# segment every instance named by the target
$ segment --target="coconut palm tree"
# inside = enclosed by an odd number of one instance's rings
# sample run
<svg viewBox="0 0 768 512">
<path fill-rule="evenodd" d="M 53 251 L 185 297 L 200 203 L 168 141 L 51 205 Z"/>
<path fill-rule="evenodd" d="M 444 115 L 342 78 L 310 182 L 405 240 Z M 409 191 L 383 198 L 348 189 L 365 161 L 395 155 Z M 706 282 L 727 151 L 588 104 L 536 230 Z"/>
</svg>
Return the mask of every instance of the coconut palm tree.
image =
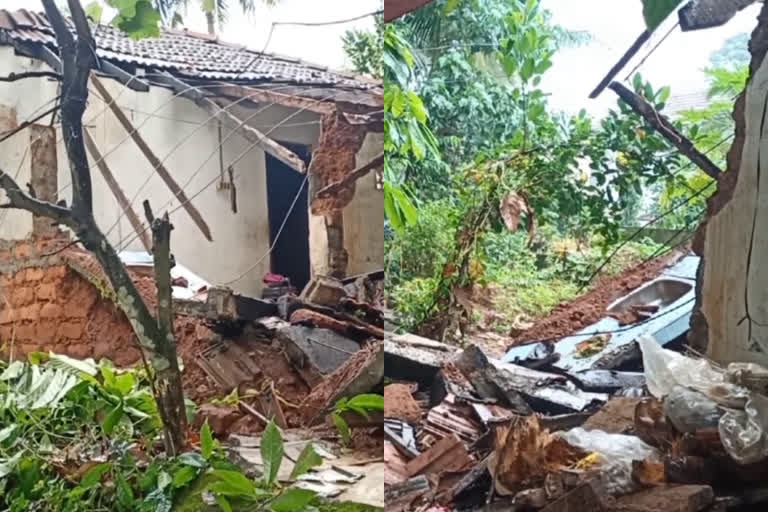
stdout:
<svg viewBox="0 0 768 512">
<path fill-rule="evenodd" d="M 181 19 L 180 10 L 187 9 L 192 2 L 197 3 L 206 16 L 208 32 L 215 35 L 217 27 L 221 27 L 228 21 L 233 4 L 237 3 L 242 11 L 246 14 L 250 14 L 255 12 L 256 7 L 260 2 L 270 6 L 276 5 L 280 0 L 237 0 L 237 2 L 229 0 L 189 0 L 155 0 L 156 6 L 162 15 L 165 23 L 173 25 L 180 23 Z"/>
</svg>

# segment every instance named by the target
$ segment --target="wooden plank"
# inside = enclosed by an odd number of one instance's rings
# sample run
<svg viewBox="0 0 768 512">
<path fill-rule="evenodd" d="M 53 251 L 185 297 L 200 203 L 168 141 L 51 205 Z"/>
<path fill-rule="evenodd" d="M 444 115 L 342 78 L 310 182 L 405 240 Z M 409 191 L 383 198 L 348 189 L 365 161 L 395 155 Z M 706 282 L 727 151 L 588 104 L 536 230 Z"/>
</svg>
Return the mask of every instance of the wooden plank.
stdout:
<svg viewBox="0 0 768 512">
<path fill-rule="evenodd" d="M 142 244 L 149 253 L 152 253 L 152 244 L 147 230 L 135 211 L 132 207 L 127 197 L 120 187 L 102 155 L 88 129 L 84 127 L 83 131 L 85 144 L 111 191 L 117 200 L 121 210 L 125 213 Z"/>
<path fill-rule="evenodd" d="M 309 111 L 321 114 L 328 114 L 333 112 L 337 109 L 334 104 L 287 94 L 275 92 L 269 90 L 228 84 L 222 84 L 221 86 L 212 89 L 215 93 L 225 96 L 238 99 L 247 98 L 255 101 L 267 103 L 274 103 L 285 106 L 295 108 L 300 108 Z"/>
<path fill-rule="evenodd" d="M 248 141 L 256 145 L 293 169 L 303 174 L 306 173 L 306 164 L 300 157 L 264 134 L 260 131 L 246 124 L 240 119 L 216 103 L 207 96 L 183 81 L 168 73 L 159 71 L 153 75 L 155 80 L 171 87 L 180 96 L 191 100 L 221 121 L 230 130 L 237 131 Z"/>
<path fill-rule="evenodd" d="M 212 236 L 209 228 L 202 216 L 178 184 L 172 177 L 170 173 L 159 158 L 155 155 L 133 124 L 113 99 L 111 95 L 106 88 L 97 77 L 91 75 L 91 80 L 101 96 L 125 130 L 126 130 L 158 174 L 163 180 L 176 198 L 180 201 L 183 207 L 196 224 L 207 240 L 212 241 Z"/>
</svg>

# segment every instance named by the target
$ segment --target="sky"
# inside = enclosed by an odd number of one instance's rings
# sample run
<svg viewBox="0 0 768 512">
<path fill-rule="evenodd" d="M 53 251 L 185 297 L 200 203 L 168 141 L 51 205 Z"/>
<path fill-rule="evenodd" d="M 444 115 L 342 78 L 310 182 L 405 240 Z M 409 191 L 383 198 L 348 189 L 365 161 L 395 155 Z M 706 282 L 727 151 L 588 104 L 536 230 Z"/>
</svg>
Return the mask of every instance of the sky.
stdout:
<svg viewBox="0 0 768 512">
<path fill-rule="evenodd" d="M 281 0 L 277 6 L 271 8 L 261 4 L 252 15 L 246 16 L 237 7 L 231 10 L 231 19 L 220 35 L 221 40 L 245 45 L 253 49 L 299 57 L 306 61 L 327 66 L 334 69 L 349 69 L 343 50 L 341 38 L 348 29 L 373 29 L 373 18 L 369 16 L 364 19 L 343 24 L 313 27 L 277 25 L 267 45 L 267 39 L 273 22 L 323 22 L 341 20 L 377 11 L 381 8 L 381 0 Z M 184 17 L 186 26 L 191 30 L 208 32 L 203 12 L 196 8 L 201 0 L 190 0 L 188 12 Z M 0 0 L 0 7 L 8 9 L 24 8 L 42 11 L 42 4 L 37 0 Z M 84 6 L 91 0 L 81 0 Z M 236 7 L 237 0 L 229 0 Z"/>
<path fill-rule="evenodd" d="M 594 37 L 590 44 L 560 51 L 554 58 L 554 67 L 543 77 L 542 86 L 550 95 L 550 105 L 573 114 L 583 108 L 598 117 L 615 104 L 615 95 L 607 90 L 597 100 L 589 100 L 588 94 L 644 29 L 640 0 L 543 0 L 543 6 L 552 12 L 554 22 L 568 29 L 588 31 Z M 348 69 L 349 65 L 342 48 L 341 38 L 347 29 L 372 29 L 374 20 L 370 17 L 344 24 L 312 27 L 277 25 L 268 41 L 268 35 L 273 22 L 322 22 L 345 19 L 376 11 L 381 8 L 381 0 L 281 0 L 276 7 L 259 6 L 256 13 L 246 16 L 235 9 L 231 20 L 220 35 L 223 40 L 246 45 L 250 48 L 288 55 L 335 69 Z M 756 4 L 741 12 L 724 27 L 685 33 L 676 28 L 647 59 L 639 71 L 656 87 L 671 85 L 672 97 L 704 92 L 708 82 L 702 71 L 708 64 L 710 56 L 731 36 L 753 31 L 760 4 Z M 675 15 L 665 22 L 619 77 L 623 79 L 639 60 L 649 52 L 677 21 Z M 202 12 L 195 7 L 201 0 L 192 0 L 185 21 L 189 29 L 206 32 L 206 23 Z M 38 0 L 0 0 L 4 8 L 30 8 Z"/>
<path fill-rule="evenodd" d="M 567 29 L 589 31 L 594 39 L 590 45 L 560 51 L 553 60 L 553 66 L 542 81 L 542 87 L 550 93 L 550 105 L 574 114 L 582 108 L 598 116 L 616 103 L 616 94 L 608 90 L 595 100 L 588 99 L 588 95 L 642 32 L 644 25 L 640 0 L 543 0 L 543 5 L 553 13 L 553 21 Z M 707 89 L 707 80 L 702 71 L 708 65 L 710 56 L 731 36 L 752 31 L 757 24 L 756 19 L 760 6 L 756 4 L 741 12 L 725 26 L 711 29 L 684 33 L 678 28 L 655 50 L 638 71 L 657 88 L 666 85 L 671 86 L 672 96 L 702 92 Z M 654 34 L 653 38 L 644 46 L 639 55 L 617 78 L 623 80 L 629 72 L 676 23 L 678 17 L 672 16 Z"/>
</svg>

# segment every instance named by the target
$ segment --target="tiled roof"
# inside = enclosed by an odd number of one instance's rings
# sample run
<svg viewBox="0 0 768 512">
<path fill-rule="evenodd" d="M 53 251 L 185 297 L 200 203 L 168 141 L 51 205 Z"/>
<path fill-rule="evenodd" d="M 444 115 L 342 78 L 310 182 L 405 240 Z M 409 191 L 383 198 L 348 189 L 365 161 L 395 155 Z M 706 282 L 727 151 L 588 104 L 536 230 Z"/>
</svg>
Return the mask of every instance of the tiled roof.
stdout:
<svg viewBox="0 0 768 512">
<path fill-rule="evenodd" d="M 312 86 L 330 85 L 343 88 L 365 90 L 381 87 L 379 82 L 345 73 L 330 70 L 325 67 L 308 63 L 295 58 L 266 53 L 259 53 L 240 46 L 222 42 L 210 35 L 178 30 L 164 30 L 160 37 L 136 40 L 129 37 L 115 27 L 104 25 L 93 25 L 92 29 L 96 40 L 98 57 L 112 62 L 164 69 L 198 79 L 207 80 L 234 80 L 264 83 L 285 83 Z M 45 15 L 23 9 L 12 11 L 0 9 L 0 44 L 28 43 L 45 45 L 55 49 L 56 44 L 55 35 Z"/>
</svg>

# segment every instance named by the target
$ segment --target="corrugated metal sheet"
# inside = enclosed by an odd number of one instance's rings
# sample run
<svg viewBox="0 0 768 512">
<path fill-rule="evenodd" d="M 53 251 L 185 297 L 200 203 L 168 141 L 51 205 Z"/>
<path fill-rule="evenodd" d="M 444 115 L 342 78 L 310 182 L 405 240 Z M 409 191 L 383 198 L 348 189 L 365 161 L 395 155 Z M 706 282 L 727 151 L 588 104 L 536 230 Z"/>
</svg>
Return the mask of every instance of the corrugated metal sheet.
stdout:
<svg viewBox="0 0 768 512">
<path fill-rule="evenodd" d="M 163 31 L 160 37 L 134 40 L 112 26 L 99 25 L 92 28 L 97 45 L 97 54 L 100 58 L 119 63 L 160 68 L 182 73 L 192 78 L 216 80 L 234 80 L 285 83 L 292 83 L 311 86 L 330 86 L 351 89 L 368 90 L 380 87 L 381 83 L 349 74 L 335 71 L 291 57 L 255 52 L 243 47 L 222 42 L 206 34 L 173 30 Z M 12 11 L 0 10 L 0 41 L 26 43 L 43 44 L 55 49 L 56 43 L 54 34 L 44 14 L 39 14 L 23 9 Z"/>
</svg>

